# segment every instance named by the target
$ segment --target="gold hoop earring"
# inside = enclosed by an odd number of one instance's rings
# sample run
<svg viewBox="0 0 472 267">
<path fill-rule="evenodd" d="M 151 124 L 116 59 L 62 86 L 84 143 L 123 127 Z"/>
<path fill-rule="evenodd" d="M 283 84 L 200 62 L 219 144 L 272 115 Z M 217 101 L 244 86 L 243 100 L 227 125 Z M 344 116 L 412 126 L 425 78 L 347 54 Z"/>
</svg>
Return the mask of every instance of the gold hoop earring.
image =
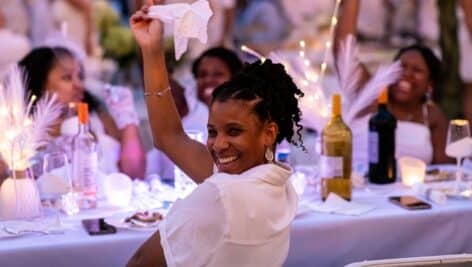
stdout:
<svg viewBox="0 0 472 267">
<path fill-rule="evenodd" d="M 273 163 L 274 159 L 274 154 L 271 148 L 269 147 L 267 147 L 265 151 L 265 155 L 264 155 L 266 160 L 267 160 L 268 163 Z"/>
</svg>

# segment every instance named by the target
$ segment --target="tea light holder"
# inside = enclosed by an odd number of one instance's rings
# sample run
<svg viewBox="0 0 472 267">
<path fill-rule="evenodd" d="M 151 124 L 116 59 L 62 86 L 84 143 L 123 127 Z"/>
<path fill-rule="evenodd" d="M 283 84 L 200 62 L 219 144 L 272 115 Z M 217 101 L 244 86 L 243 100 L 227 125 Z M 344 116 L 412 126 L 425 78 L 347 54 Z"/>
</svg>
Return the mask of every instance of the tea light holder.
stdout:
<svg viewBox="0 0 472 267">
<path fill-rule="evenodd" d="M 130 178 L 126 175 L 122 173 L 110 173 L 104 180 L 104 185 L 103 183 L 104 190 L 108 203 L 112 205 L 122 207 L 127 206 L 130 202 L 133 191 L 133 183 Z"/>
<path fill-rule="evenodd" d="M 405 186 L 410 187 L 418 183 L 423 183 L 425 178 L 426 164 L 421 160 L 416 158 L 410 157 L 401 157 L 399 160 L 400 173 L 402 182 Z"/>
</svg>

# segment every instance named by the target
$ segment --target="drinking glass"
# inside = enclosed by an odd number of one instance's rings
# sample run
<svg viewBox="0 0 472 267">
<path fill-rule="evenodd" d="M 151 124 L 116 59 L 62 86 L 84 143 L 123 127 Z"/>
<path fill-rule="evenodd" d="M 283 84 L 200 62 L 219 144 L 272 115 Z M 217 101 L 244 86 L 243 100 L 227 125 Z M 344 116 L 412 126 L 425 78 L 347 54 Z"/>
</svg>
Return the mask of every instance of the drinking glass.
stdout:
<svg viewBox="0 0 472 267">
<path fill-rule="evenodd" d="M 50 152 L 44 156 L 43 161 L 42 186 L 42 194 L 43 206 L 53 211 L 55 215 L 55 224 L 60 226 L 59 212 L 62 207 L 61 202 L 61 197 L 72 190 L 72 185 L 70 177 L 70 171 L 68 159 L 65 153 L 61 152 Z"/>
<path fill-rule="evenodd" d="M 456 179 L 455 188 L 456 194 L 460 192 L 462 185 L 462 167 L 461 162 L 463 158 L 469 156 L 471 153 L 470 131 L 469 124 L 467 120 L 451 120 L 449 124 L 448 132 L 447 136 L 446 153 L 447 156 L 456 158 L 457 165 L 456 172 Z"/>
</svg>

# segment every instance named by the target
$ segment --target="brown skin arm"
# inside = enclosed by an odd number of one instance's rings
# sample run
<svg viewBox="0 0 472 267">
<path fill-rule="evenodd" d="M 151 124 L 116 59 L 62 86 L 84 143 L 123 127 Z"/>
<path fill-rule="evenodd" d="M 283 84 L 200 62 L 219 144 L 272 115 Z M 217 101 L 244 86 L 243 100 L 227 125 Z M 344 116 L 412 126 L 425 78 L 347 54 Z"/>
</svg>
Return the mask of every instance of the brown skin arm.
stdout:
<svg viewBox="0 0 472 267">
<path fill-rule="evenodd" d="M 121 147 L 119 165 L 119 170 L 133 178 L 144 178 L 145 174 L 146 160 L 145 154 L 140 135 L 136 125 L 129 125 L 121 130 L 118 129 L 113 119 L 109 113 L 103 111 L 99 113 L 99 117 L 103 124 L 106 133 L 116 139 L 120 141 Z"/>
<path fill-rule="evenodd" d="M 164 48 L 162 44 L 162 23 L 158 20 L 151 20 L 146 17 L 148 7 L 144 7 L 132 16 L 130 20 L 130 25 L 136 40 L 140 47 L 143 59 L 144 81 L 145 92 L 153 92 L 145 97 L 149 120 L 153 137 L 153 141 L 155 146 L 166 154 L 171 160 L 197 183 L 201 183 L 213 173 L 213 161 L 211 156 L 205 146 L 198 142 L 193 140 L 186 135 L 183 129 L 181 121 L 171 93 L 168 91 L 159 96 L 155 92 L 162 92 L 169 86 L 169 82 L 164 57 Z"/>
<path fill-rule="evenodd" d="M 336 63 L 338 59 L 337 57 L 340 50 L 341 44 L 347 37 L 350 34 L 355 37 L 357 33 L 357 22 L 360 4 L 360 0 L 345 0 L 340 7 L 340 10 L 338 18 L 338 22 L 336 26 L 335 31 L 333 45 L 333 53 Z M 372 77 L 364 64 L 361 64 L 362 71 L 360 84 L 359 85 L 359 89 L 363 87 L 367 81 Z"/>
<path fill-rule="evenodd" d="M 125 267 L 162 267 L 167 266 L 166 263 L 164 253 L 160 243 L 160 234 L 158 230 L 147 240 L 141 246 L 135 253 L 129 261 Z"/>
<path fill-rule="evenodd" d="M 433 148 L 433 164 L 446 163 L 454 163 L 454 159 L 448 157 L 445 153 L 446 140 L 447 136 L 448 121 L 445 115 L 436 104 L 428 104 L 431 136 L 431 140 Z"/>
<path fill-rule="evenodd" d="M 234 8 L 229 8 L 224 10 L 224 21 L 223 28 L 224 30 L 222 36 L 222 40 L 220 40 L 220 46 L 224 46 L 226 42 L 228 42 L 232 43 L 232 32 L 235 16 L 235 8 L 233 7 Z"/>
</svg>

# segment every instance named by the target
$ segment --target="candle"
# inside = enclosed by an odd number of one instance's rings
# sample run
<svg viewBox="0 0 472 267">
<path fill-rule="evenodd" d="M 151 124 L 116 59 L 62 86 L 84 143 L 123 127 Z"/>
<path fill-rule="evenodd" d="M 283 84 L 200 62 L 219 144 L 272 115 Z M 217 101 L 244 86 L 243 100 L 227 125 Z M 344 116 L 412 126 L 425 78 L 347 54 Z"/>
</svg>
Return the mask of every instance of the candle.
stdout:
<svg viewBox="0 0 472 267">
<path fill-rule="evenodd" d="M 424 182 L 425 173 L 426 167 L 425 163 L 419 159 L 411 157 L 403 157 L 399 159 L 401 180 L 404 185 L 410 187 L 415 184 Z"/>
</svg>

